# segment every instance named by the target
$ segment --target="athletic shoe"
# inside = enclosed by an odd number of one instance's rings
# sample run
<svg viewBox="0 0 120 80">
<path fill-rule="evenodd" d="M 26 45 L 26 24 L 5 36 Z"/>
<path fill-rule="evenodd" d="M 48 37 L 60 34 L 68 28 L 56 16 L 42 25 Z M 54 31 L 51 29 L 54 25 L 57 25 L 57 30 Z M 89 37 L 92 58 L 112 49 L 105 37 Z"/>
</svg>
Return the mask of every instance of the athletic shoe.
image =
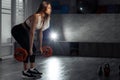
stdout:
<svg viewBox="0 0 120 80">
<path fill-rule="evenodd" d="M 36 68 L 32 69 L 33 70 L 29 69 L 28 71 L 29 73 L 34 74 L 42 75 L 41 71 L 40 73 Z"/>
<path fill-rule="evenodd" d="M 30 73 L 29 72 L 29 71 L 26 72 L 22 71 L 22 77 L 25 78 L 35 78 L 36 76 Z"/>
</svg>

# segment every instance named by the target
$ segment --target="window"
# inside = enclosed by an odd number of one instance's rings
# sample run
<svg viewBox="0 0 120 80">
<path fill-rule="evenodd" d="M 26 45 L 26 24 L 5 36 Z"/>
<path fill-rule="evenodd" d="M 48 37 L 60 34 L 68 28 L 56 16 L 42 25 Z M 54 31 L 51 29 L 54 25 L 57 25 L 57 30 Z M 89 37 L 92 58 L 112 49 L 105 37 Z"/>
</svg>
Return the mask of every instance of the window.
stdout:
<svg viewBox="0 0 120 80">
<path fill-rule="evenodd" d="M 1 12 L 1 43 L 10 43 L 11 41 L 11 32 L 10 34 L 11 26 L 11 0 L 2 0 L 1 5 L 2 3 L 1 9 L 2 7 Z"/>
<path fill-rule="evenodd" d="M 16 0 L 16 24 L 18 24 L 22 22 L 23 22 L 24 18 L 24 5 L 23 7 L 24 3 L 23 5 L 23 0 Z"/>
<path fill-rule="evenodd" d="M 21 23 L 22 21 L 23 23 L 24 17 L 24 11 L 23 0 L 15 0 L 13 4 L 12 1 L 13 0 L 1 0 L 1 30 L 0 28 L 1 32 L 0 30 L 1 34 L 1 39 L 0 37 L 1 41 L 1 44 L 5 44 L 3 43 L 7 44 L 12 42 L 12 40 L 11 29 L 13 24 L 12 23 L 14 20 L 14 25 L 17 24 Z M 11 5 L 14 4 L 16 5 Z M 12 12 L 13 11 L 15 12 Z"/>
</svg>

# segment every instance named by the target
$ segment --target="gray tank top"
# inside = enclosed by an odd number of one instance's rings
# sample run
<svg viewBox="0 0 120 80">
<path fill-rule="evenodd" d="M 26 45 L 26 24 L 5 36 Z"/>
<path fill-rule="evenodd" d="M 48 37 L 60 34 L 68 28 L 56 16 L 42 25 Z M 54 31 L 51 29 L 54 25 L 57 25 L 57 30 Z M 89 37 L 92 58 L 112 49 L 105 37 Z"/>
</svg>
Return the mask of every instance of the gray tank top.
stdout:
<svg viewBox="0 0 120 80">
<path fill-rule="evenodd" d="M 42 31 L 43 31 L 49 28 L 50 26 L 50 17 L 46 20 L 43 26 L 43 29 L 42 26 L 42 24 L 41 19 L 42 21 L 41 16 L 39 16 L 38 21 L 36 28 L 36 30 L 41 29 L 42 28 Z M 30 21 L 30 19 L 28 19 L 27 18 L 26 23 L 30 28 L 32 25 Z"/>
</svg>

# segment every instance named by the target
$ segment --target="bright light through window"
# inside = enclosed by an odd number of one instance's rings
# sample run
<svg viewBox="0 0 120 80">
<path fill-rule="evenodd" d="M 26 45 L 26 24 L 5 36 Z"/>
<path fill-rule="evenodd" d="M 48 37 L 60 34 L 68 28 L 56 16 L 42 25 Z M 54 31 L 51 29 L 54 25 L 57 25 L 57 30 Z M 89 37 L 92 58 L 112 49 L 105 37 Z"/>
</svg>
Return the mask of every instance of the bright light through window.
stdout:
<svg viewBox="0 0 120 80">
<path fill-rule="evenodd" d="M 83 9 L 81 6 L 80 8 L 81 12 Z"/>
<path fill-rule="evenodd" d="M 58 34 L 56 32 L 52 32 L 50 35 L 51 40 L 55 40 L 54 41 L 58 39 Z"/>
</svg>

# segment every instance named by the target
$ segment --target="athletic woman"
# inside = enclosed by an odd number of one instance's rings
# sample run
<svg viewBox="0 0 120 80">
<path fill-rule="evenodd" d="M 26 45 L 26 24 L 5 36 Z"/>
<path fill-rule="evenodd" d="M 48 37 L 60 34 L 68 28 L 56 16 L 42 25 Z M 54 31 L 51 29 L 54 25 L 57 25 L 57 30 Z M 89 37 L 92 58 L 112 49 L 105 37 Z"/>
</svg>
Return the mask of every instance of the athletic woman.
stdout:
<svg viewBox="0 0 120 80">
<path fill-rule="evenodd" d="M 24 70 L 22 72 L 23 77 L 36 77 L 35 73 L 36 74 L 40 74 L 41 75 L 42 73 L 38 71 L 35 67 L 35 53 L 36 49 L 34 45 L 34 34 L 36 30 L 39 30 L 40 46 L 39 51 L 40 49 L 41 53 L 43 53 L 42 49 L 42 45 L 43 31 L 49 28 L 50 19 L 51 11 L 51 5 L 50 3 L 46 1 L 42 1 L 37 11 L 37 12 L 30 16 L 21 24 L 17 25 L 13 27 L 11 32 L 16 41 L 20 44 L 22 48 L 26 49 L 28 53 L 29 54 L 24 62 L 23 67 L 24 65 Z M 28 64 L 30 61 L 30 65 Z"/>
</svg>

